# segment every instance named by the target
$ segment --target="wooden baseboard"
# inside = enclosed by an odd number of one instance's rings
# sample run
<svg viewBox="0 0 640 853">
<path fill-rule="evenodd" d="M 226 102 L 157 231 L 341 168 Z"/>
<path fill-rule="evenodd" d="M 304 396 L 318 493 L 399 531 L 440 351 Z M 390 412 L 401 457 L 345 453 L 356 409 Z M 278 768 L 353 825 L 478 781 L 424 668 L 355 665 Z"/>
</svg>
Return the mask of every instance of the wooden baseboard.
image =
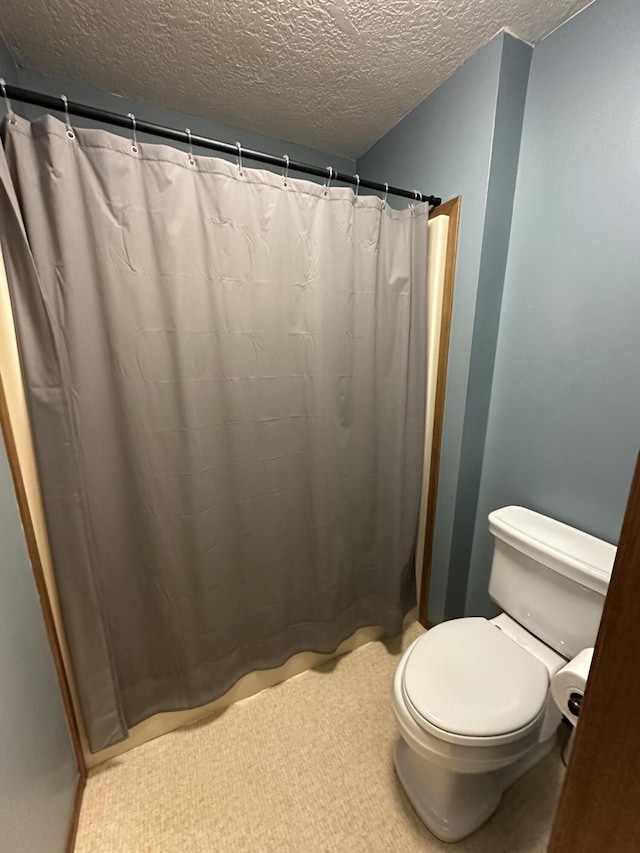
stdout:
<svg viewBox="0 0 640 853">
<path fill-rule="evenodd" d="M 86 783 L 86 774 L 80 774 L 78 778 L 71 821 L 68 834 L 66 849 L 66 853 L 74 853 L 76 839 L 84 791 Z"/>
</svg>

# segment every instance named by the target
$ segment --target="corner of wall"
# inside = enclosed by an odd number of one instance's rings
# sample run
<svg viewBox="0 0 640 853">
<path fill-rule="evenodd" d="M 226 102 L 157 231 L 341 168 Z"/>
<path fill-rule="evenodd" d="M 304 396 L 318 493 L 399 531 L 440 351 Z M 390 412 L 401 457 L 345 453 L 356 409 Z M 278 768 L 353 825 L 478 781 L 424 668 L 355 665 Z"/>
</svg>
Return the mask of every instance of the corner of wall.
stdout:
<svg viewBox="0 0 640 853">
<path fill-rule="evenodd" d="M 0 33 L 0 77 L 13 77 L 17 69 L 17 67 L 10 50 L 1 32 Z"/>
<path fill-rule="evenodd" d="M 455 507 L 444 618 L 455 618 L 466 613 L 468 579 L 474 536 L 497 342 L 503 288 L 504 284 L 527 88 L 532 51 L 530 46 L 505 32 L 502 41 L 502 53 L 495 116 L 474 321 L 459 471 Z"/>
<path fill-rule="evenodd" d="M 382 174 L 390 183 L 423 189 L 448 199 L 461 195 L 462 203 L 450 348 L 447 372 L 447 385 L 429 600 L 429 620 L 435 623 L 443 620 L 452 564 L 453 523 L 467 480 L 463 475 L 460 487 L 460 465 L 468 469 L 475 446 L 468 442 L 466 462 L 462 455 L 465 418 L 468 438 L 473 410 L 467 403 L 474 331 L 476 353 L 483 343 L 480 317 L 476 319 L 481 261 L 488 251 L 486 237 L 488 192 L 498 180 L 495 146 L 502 137 L 499 131 L 505 109 L 501 110 L 496 124 L 499 96 L 506 100 L 509 73 L 515 73 L 511 59 L 512 48 L 520 49 L 521 42 L 502 32 L 481 48 L 357 161 L 357 170 L 361 176 L 379 178 Z M 461 597 L 463 602 L 467 576 L 463 573 Z"/>
</svg>

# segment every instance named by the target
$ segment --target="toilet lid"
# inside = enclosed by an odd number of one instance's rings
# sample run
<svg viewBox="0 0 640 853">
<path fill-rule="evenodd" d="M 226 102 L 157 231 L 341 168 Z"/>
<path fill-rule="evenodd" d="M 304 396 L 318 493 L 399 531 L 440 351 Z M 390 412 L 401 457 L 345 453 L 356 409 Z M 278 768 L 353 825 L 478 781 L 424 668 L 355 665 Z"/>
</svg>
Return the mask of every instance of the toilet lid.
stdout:
<svg viewBox="0 0 640 853">
<path fill-rule="evenodd" d="M 549 677 L 547 668 L 502 631 L 484 618 L 463 618 L 439 624 L 425 633 L 411 650 L 405 667 L 403 684 L 405 695 L 417 713 L 430 723 L 447 732 L 471 736 L 495 736 L 515 731 L 530 724 L 544 707 L 548 696 Z"/>
</svg>

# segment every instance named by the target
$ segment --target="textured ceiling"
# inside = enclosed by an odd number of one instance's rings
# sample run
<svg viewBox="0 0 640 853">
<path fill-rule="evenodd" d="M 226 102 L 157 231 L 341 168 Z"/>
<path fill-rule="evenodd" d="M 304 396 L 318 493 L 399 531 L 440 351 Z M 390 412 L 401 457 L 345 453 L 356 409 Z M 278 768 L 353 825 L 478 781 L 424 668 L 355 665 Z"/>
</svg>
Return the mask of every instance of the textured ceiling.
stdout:
<svg viewBox="0 0 640 853">
<path fill-rule="evenodd" d="M 592 0 L 270 0 L 57 0 L 1 0 L 0 28 L 17 63 L 28 68 L 84 80 L 103 90 L 126 95 L 348 157 L 358 157 L 457 68 L 466 58 L 503 28 L 533 44 Z"/>
</svg>

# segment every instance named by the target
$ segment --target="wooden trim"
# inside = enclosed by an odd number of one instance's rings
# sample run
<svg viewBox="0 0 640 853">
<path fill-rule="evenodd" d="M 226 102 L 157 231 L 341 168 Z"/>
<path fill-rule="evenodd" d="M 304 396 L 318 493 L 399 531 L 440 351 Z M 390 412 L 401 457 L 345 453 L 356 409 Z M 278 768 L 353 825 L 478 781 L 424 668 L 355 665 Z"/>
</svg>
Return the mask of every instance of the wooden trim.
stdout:
<svg viewBox="0 0 640 853">
<path fill-rule="evenodd" d="M 639 454 L 624 519 L 616 559 L 597 639 L 594 655 L 571 756 L 548 848 L 549 853 L 565 853 L 571 849 L 583 853 L 626 852 L 640 849 L 640 692 L 638 669 L 640 665 L 640 458 Z"/>
<path fill-rule="evenodd" d="M 0 424 L 5 443 L 7 454 L 26 542 L 39 599 L 46 631 L 56 671 L 68 724 L 76 763 L 80 779 L 84 782 L 87 772 L 84 760 L 78 724 L 72 701 L 70 688 L 65 669 L 48 593 L 21 470 L 2 378 L 0 374 Z"/>
<path fill-rule="evenodd" d="M 74 853 L 78 827 L 82 804 L 84 791 L 86 784 L 86 773 L 78 777 L 71 820 L 67 838 L 66 853 Z"/>
<path fill-rule="evenodd" d="M 431 569 L 441 452 L 448 359 L 450 341 L 454 286 L 461 202 L 462 197 L 458 196 L 435 208 L 430 215 L 430 219 L 440 215 L 447 215 L 449 219 L 442 311 L 435 396 L 434 419 L 427 497 L 427 511 L 418 614 L 419 621 L 427 628 L 428 622 L 428 598 Z"/>
</svg>

